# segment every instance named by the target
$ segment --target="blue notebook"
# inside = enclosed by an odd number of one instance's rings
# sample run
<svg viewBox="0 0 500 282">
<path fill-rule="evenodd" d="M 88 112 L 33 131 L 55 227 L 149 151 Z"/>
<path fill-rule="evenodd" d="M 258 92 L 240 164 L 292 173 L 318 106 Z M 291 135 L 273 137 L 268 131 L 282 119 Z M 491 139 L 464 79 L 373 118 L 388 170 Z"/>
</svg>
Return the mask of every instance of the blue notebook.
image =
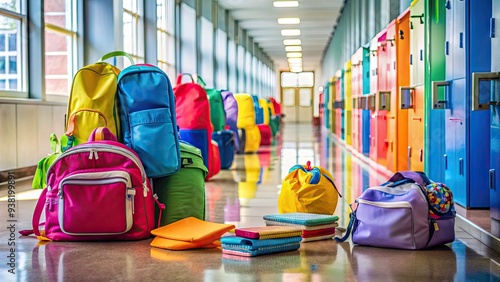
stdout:
<svg viewBox="0 0 500 282">
<path fill-rule="evenodd" d="M 273 253 L 295 250 L 299 249 L 302 238 L 301 236 L 288 237 L 284 238 L 268 239 L 262 240 L 245 238 L 237 236 L 229 236 L 220 238 L 223 253 L 227 254 L 245 256 L 254 256 Z"/>
<path fill-rule="evenodd" d="M 296 213 L 272 214 L 263 216 L 263 219 L 267 221 L 271 221 L 287 223 L 308 226 L 314 226 L 318 225 L 331 224 L 337 222 L 339 218 L 338 216 L 332 215 L 317 214 L 296 212 Z"/>
</svg>

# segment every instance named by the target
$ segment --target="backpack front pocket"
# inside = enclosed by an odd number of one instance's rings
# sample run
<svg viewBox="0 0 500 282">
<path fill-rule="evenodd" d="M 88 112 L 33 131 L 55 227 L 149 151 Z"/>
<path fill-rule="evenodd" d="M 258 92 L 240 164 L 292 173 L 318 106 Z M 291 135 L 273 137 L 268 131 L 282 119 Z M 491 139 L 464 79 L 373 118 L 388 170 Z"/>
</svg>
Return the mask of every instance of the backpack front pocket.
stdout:
<svg viewBox="0 0 500 282">
<path fill-rule="evenodd" d="M 395 202 L 374 202 L 362 199 L 358 199 L 358 207 L 356 211 L 356 221 L 355 229 L 352 236 L 353 243 L 365 245 L 394 248 L 411 249 L 415 249 L 415 244 L 412 205 L 408 202 L 401 201 Z M 382 220 L 373 220 L 375 217 Z"/>
<path fill-rule="evenodd" d="M 65 234 L 74 235 L 107 235 L 122 234 L 128 232 L 131 228 L 133 224 L 134 198 L 136 191 L 132 186 L 130 175 L 123 171 L 106 171 L 102 172 L 95 172 L 71 174 L 63 179 L 59 184 L 58 199 L 58 218 L 61 229 Z"/>
<path fill-rule="evenodd" d="M 139 155 L 144 165 L 148 177 L 158 177 L 170 175 L 178 171 L 180 163 L 180 156 L 176 146 L 177 142 L 175 134 L 176 134 L 170 114 L 169 108 L 158 108 L 130 113 L 129 117 L 131 136 L 131 145 L 127 144 Z"/>
</svg>

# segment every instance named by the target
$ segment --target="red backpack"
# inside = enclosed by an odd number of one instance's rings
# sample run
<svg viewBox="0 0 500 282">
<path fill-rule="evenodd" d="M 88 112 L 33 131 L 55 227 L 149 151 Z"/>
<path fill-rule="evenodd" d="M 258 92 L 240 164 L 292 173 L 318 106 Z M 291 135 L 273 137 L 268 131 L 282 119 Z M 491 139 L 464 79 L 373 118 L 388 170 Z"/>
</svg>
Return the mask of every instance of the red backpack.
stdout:
<svg viewBox="0 0 500 282">
<path fill-rule="evenodd" d="M 176 111 L 177 123 L 181 139 L 200 149 L 201 150 L 205 165 L 209 169 L 205 180 L 208 180 L 219 172 L 221 168 L 219 152 L 218 147 L 216 142 L 212 142 L 212 136 L 213 128 L 210 117 L 210 107 L 208 97 L 206 92 L 200 85 L 195 82 L 190 74 L 182 73 L 177 77 L 176 86 L 173 90 L 176 98 Z M 192 82 L 182 83 L 182 77 L 186 75 L 191 79 Z"/>
</svg>

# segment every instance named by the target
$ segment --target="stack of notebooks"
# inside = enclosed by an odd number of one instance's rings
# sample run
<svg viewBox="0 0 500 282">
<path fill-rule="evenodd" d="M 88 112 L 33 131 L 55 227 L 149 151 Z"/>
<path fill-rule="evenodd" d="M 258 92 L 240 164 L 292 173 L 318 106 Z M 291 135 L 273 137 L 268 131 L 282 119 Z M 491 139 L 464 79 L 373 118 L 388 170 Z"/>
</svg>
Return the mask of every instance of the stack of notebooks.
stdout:
<svg viewBox="0 0 500 282">
<path fill-rule="evenodd" d="M 320 240 L 331 239 L 335 236 L 335 230 L 338 225 L 337 220 L 338 222 L 339 217 L 334 215 L 330 215 L 306 213 L 301 213 L 298 212 L 294 213 L 274 214 L 266 215 L 263 217 L 267 226 L 287 226 L 299 228 L 301 231 L 302 242 L 316 241 Z"/>
<path fill-rule="evenodd" d="M 257 227 L 239 228 L 235 229 L 235 236 L 228 236 L 220 238 L 223 254 L 251 257 L 266 254 L 297 250 L 300 248 L 302 230 L 298 228 L 289 226 L 265 226 L 261 227 Z"/>
</svg>

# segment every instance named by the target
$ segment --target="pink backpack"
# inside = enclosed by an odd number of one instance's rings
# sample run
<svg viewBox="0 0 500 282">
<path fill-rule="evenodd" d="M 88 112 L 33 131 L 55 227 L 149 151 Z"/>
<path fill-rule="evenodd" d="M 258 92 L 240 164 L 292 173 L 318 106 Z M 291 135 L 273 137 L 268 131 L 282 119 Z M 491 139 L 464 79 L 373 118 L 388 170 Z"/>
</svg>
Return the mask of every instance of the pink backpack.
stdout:
<svg viewBox="0 0 500 282">
<path fill-rule="evenodd" d="M 66 241 L 128 240 L 135 240 L 148 238 L 155 227 L 154 222 L 155 215 L 153 194 L 143 166 L 137 154 L 126 146 L 116 141 L 116 137 L 106 128 L 101 127 L 94 130 L 89 138 L 89 142 L 73 147 L 62 154 L 50 167 L 47 174 L 47 187 L 43 191 L 35 208 L 32 224 L 35 235 L 41 240 Z M 39 220 L 44 209 L 46 219 L 43 231 L 39 230 Z"/>
</svg>

